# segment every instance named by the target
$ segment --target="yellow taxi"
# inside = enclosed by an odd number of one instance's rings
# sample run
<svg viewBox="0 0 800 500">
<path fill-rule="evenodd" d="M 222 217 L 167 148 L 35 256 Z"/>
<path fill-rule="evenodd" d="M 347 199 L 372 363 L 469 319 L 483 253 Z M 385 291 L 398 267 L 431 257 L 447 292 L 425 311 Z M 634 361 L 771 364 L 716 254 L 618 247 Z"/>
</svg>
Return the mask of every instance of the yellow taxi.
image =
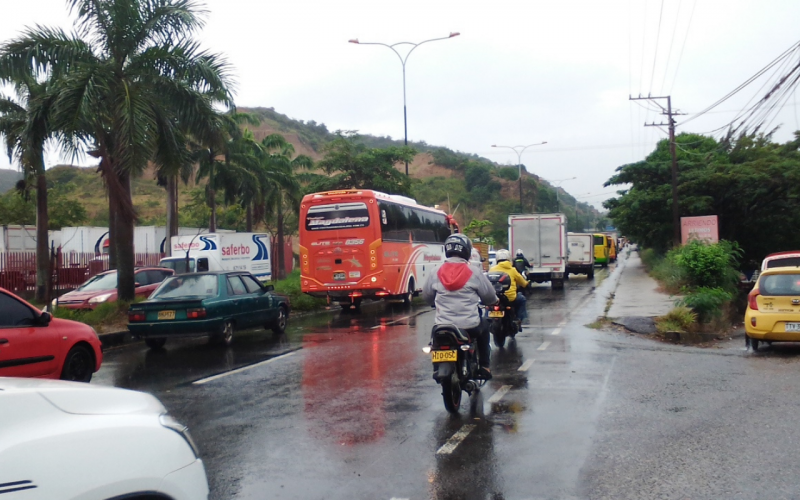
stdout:
<svg viewBox="0 0 800 500">
<path fill-rule="evenodd" d="M 757 350 L 760 342 L 800 342 L 800 267 L 785 267 L 781 268 L 766 269 L 759 277 L 757 284 L 748 296 L 748 304 L 745 316 L 745 326 L 747 342 L 753 350 Z"/>
</svg>

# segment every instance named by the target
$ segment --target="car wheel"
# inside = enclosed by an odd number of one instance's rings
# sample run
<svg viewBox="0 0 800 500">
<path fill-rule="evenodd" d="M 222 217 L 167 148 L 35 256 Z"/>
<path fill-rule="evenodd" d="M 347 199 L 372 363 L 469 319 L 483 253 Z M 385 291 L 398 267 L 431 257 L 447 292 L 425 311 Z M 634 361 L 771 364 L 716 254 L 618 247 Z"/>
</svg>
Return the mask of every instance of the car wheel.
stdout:
<svg viewBox="0 0 800 500">
<path fill-rule="evenodd" d="M 753 352 L 754 350 L 754 352 L 758 350 L 760 341 L 756 339 L 750 338 L 750 345 Z"/>
<path fill-rule="evenodd" d="M 221 337 L 222 342 L 225 346 L 229 346 L 233 343 L 234 335 L 234 325 L 232 321 L 225 321 Z"/>
<path fill-rule="evenodd" d="M 87 347 L 80 345 L 76 345 L 67 353 L 61 375 L 61 379 L 66 380 L 90 383 L 94 369 L 94 359 L 91 353 Z"/>
<path fill-rule="evenodd" d="M 166 338 L 146 338 L 145 343 L 149 348 L 155 350 L 163 348 L 166 342 Z"/>
<path fill-rule="evenodd" d="M 284 333 L 287 325 L 288 319 L 288 314 L 285 306 L 280 306 L 278 312 L 278 316 L 275 322 L 271 326 L 272 331 L 276 334 L 280 334 Z"/>
</svg>

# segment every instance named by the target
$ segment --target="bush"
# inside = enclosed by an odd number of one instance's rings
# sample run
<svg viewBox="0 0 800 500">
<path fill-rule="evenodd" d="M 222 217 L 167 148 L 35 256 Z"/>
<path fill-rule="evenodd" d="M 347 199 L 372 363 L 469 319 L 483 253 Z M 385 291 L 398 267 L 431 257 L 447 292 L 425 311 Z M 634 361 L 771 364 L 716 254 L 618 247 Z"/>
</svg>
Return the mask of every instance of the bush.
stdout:
<svg viewBox="0 0 800 500">
<path fill-rule="evenodd" d="M 55 318 L 65 319 L 82 322 L 98 330 L 102 329 L 103 326 L 114 325 L 127 324 L 127 314 L 130 304 L 129 302 L 119 301 L 101 303 L 93 310 L 80 310 L 68 309 L 64 307 L 57 307 L 53 309 L 52 313 Z M 138 298 L 135 303 L 145 299 Z"/>
<path fill-rule="evenodd" d="M 519 177 L 519 169 L 515 167 L 498 167 L 495 172 L 497 176 L 503 179 L 511 181 L 517 181 Z"/>
<path fill-rule="evenodd" d="M 741 251 L 735 243 L 724 241 L 714 244 L 708 244 L 696 241 L 692 241 L 683 246 L 672 250 L 667 254 L 667 259 L 672 261 L 680 267 L 684 273 L 689 285 L 693 287 L 720 288 L 731 291 L 735 289 L 738 279 L 738 259 L 742 256 Z"/>
<path fill-rule="evenodd" d="M 285 280 L 281 280 L 274 282 L 275 292 L 288 296 L 290 301 L 292 310 L 297 311 L 308 311 L 320 309 L 326 306 L 327 302 L 325 299 L 312 297 L 309 295 L 302 293 L 300 283 L 300 270 L 294 270 Z"/>
<path fill-rule="evenodd" d="M 691 291 L 682 299 L 678 301 L 676 305 L 687 307 L 692 309 L 698 316 L 700 322 L 707 323 L 715 319 L 720 319 L 728 303 L 734 298 L 734 294 L 719 287 L 714 288 L 704 287 L 700 287 Z"/>
<path fill-rule="evenodd" d="M 677 331 L 683 333 L 690 331 L 695 327 L 698 318 L 697 314 L 687 307 L 675 307 L 666 315 L 656 319 L 656 324 L 657 330 L 661 333 Z"/>
</svg>

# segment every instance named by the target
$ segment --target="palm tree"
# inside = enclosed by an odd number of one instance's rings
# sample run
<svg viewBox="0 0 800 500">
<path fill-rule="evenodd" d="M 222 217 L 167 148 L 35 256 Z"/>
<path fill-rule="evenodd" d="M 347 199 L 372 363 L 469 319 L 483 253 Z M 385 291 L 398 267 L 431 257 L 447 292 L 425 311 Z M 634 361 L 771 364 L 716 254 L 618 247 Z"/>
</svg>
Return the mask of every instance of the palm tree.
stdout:
<svg viewBox="0 0 800 500">
<path fill-rule="evenodd" d="M 232 106 L 227 66 L 219 57 L 201 50 L 190 35 L 203 26 L 196 3 L 192 0 L 68 0 L 68 4 L 77 15 L 76 33 L 70 35 L 58 29 L 34 28 L 6 45 L 5 51 L 17 72 L 51 71 L 64 76 L 57 81 L 52 120 L 55 129 L 81 136 L 90 146 L 92 155 L 100 159 L 99 169 L 109 194 L 110 235 L 118 270 L 118 295 L 121 300 L 132 300 L 134 296 L 134 263 L 133 230 L 137 217 L 131 197 L 131 179 L 141 174 L 148 162 L 158 157 L 160 149 L 180 147 L 180 131 L 188 130 L 196 137 L 207 137 L 213 134 L 213 125 L 207 118 L 212 115 L 216 104 Z"/>
<path fill-rule="evenodd" d="M 262 160 L 268 179 L 268 183 L 264 192 L 263 213 L 275 213 L 276 241 L 277 279 L 285 279 L 286 275 L 284 263 L 284 235 L 285 229 L 284 216 L 287 203 L 295 213 L 299 213 L 299 209 L 301 194 L 301 188 L 296 171 L 300 169 L 309 169 L 313 167 L 313 161 L 303 154 L 293 158 L 295 151 L 293 145 L 287 142 L 281 134 L 271 134 L 263 139 L 261 144 L 265 153 Z"/>
<path fill-rule="evenodd" d="M 195 146 L 195 157 L 199 165 L 196 176 L 196 180 L 207 179 L 206 197 L 211 213 L 209 224 L 209 232 L 215 232 L 217 228 L 216 207 L 218 190 L 224 191 L 226 204 L 236 202 L 236 196 L 242 183 L 257 182 L 253 175 L 257 161 L 254 155 L 253 140 L 252 135 L 246 136 L 240 126 L 244 124 L 258 125 L 261 121 L 253 115 L 232 110 L 230 112 L 217 114 L 212 127 L 207 134 L 199 138 L 198 142 Z"/>
<path fill-rule="evenodd" d="M 44 152 L 45 143 L 52 135 L 48 118 L 48 106 L 50 102 L 47 92 L 47 82 L 38 82 L 30 75 L 13 79 L 2 74 L 2 66 L 0 62 L 0 81 L 11 84 L 16 88 L 17 100 L 4 96 L 0 96 L 0 135 L 4 136 L 6 149 L 10 160 L 17 160 L 27 179 L 34 177 L 36 181 L 36 201 L 37 205 L 36 218 L 36 276 L 35 299 L 42 303 L 49 303 L 52 279 L 49 254 L 49 227 L 46 177 L 45 173 Z"/>
</svg>

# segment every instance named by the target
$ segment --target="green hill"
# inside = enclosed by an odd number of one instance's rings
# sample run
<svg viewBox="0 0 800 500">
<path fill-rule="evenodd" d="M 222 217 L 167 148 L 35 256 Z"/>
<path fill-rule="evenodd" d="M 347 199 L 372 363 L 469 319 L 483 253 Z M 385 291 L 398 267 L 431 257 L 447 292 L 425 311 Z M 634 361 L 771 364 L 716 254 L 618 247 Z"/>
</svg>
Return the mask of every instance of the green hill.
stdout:
<svg viewBox="0 0 800 500">
<path fill-rule="evenodd" d="M 11 189 L 15 187 L 16 183 L 23 177 L 20 171 L 9 169 L 0 169 L 0 193 L 4 193 Z"/>
<path fill-rule="evenodd" d="M 500 166 L 484 158 L 421 142 L 412 142 L 410 146 L 420 152 L 409 165 L 409 175 L 415 179 L 412 192 L 419 203 L 430 206 L 439 205 L 442 209 L 454 214 L 463 228 L 473 219 L 492 221 L 492 226 L 484 233 L 495 238 L 498 244 L 506 243 L 507 214 L 520 212 L 518 172 L 516 167 Z M 86 211 L 86 224 L 104 226 L 108 224 L 108 205 L 102 180 L 94 168 L 58 166 L 48 170 L 48 185 L 62 197 L 79 202 Z M 248 126 L 258 140 L 272 133 L 280 133 L 294 145 L 297 153 L 307 155 L 316 160 L 321 159 L 323 146 L 335 136 L 323 123 L 292 119 L 269 108 L 239 108 L 260 117 L 261 123 L 257 126 Z M 166 191 L 156 183 L 154 172 L 148 169 L 142 177 L 133 180 L 133 200 L 142 225 L 165 225 Z M 556 194 L 553 186 L 523 170 L 524 212 L 556 212 Z M 208 214 L 204 207 L 204 192 L 203 185 L 180 185 L 180 215 L 182 225 L 199 227 L 206 223 Z M 566 191 L 560 191 L 560 210 L 568 215 L 570 231 L 581 231 L 585 227 L 593 227 L 600 214 L 588 204 L 578 203 Z M 217 221 L 221 229 L 242 229 L 244 221 L 243 211 L 238 206 L 228 207 L 221 206 Z M 364 134 L 359 139 L 369 147 L 403 146 L 401 140 Z M 13 187 L 21 175 L 14 170 L 0 170 L 0 193 Z M 397 165 L 397 169 L 404 170 L 404 165 Z M 15 192 L 4 196 L 16 196 Z"/>
</svg>

